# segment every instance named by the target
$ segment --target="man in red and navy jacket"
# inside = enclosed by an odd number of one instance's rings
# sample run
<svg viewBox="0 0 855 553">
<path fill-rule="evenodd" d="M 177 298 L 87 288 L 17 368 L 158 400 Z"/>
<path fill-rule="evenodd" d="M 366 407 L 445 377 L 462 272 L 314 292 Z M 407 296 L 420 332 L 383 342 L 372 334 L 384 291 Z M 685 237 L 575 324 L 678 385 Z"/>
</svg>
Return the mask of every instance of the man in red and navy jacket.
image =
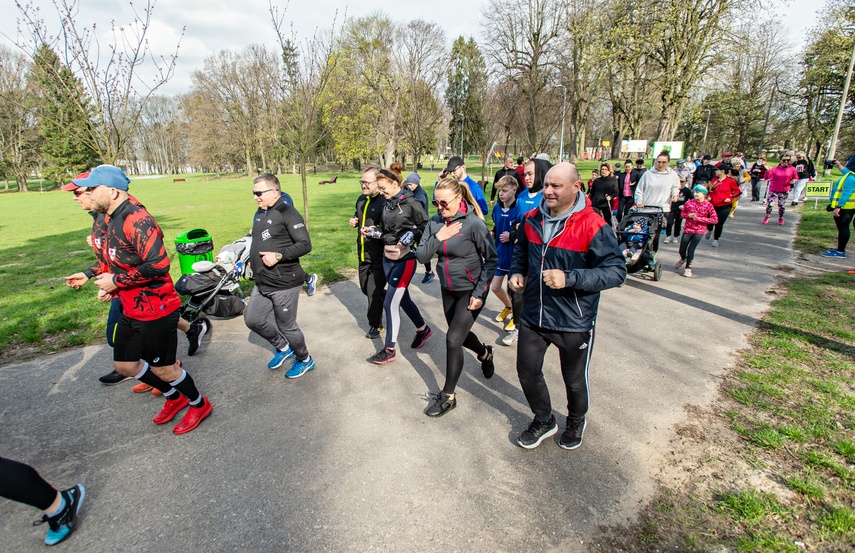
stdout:
<svg viewBox="0 0 855 553">
<path fill-rule="evenodd" d="M 621 254 L 614 231 L 592 209 L 589 201 L 581 191 L 582 183 L 575 164 L 563 162 L 550 169 L 544 180 L 543 199 L 541 206 L 526 213 L 518 231 L 509 284 L 513 291 L 524 290 L 522 318 L 517 355 L 517 370 L 521 386 L 536 418 L 516 441 L 520 446 L 529 449 L 535 448 L 546 438 L 555 434 L 558 430 L 543 372 L 543 361 L 548 345 L 555 345 L 560 351 L 561 367 L 568 398 L 567 426 L 559 441 L 560 448 L 574 449 L 580 446 L 586 422 L 585 416 L 588 408 L 588 368 L 591 356 L 600 291 L 621 285 L 626 277 L 626 263 Z"/>
<path fill-rule="evenodd" d="M 162 239 L 162 233 L 156 222 L 144 208 L 131 203 L 128 192 L 130 181 L 122 170 L 110 165 L 101 165 L 92 170 L 88 177 L 72 181 L 75 185 L 88 191 L 92 211 L 104 214 L 104 232 L 99 245 L 101 266 L 95 280 L 99 293 L 119 298 L 123 313 L 116 327 L 113 349 L 114 369 L 121 374 L 132 377 L 159 390 L 167 401 L 153 420 L 157 425 L 171 421 L 182 409 L 190 407 L 183 418 L 173 429 L 174 434 L 184 434 L 196 428 L 213 411 L 210 402 L 198 390 L 192 377 L 176 362 L 177 330 L 181 302 L 169 273 L 170 264 Z"/>
</svg>

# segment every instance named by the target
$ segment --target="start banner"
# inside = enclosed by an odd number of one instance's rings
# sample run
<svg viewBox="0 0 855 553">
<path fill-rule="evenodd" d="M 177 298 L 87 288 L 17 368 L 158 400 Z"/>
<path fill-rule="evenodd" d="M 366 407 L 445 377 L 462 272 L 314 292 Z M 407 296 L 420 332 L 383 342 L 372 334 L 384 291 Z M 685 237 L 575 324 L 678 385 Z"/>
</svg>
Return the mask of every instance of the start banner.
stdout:
<svg viewBox="0 0 855 553">
<path fill-rule="evenodd" d="M 832 182 L 808 182 L 805 191 L 805 197 L 813 199 L 827 199 L 830 193 Z"/>
</svg>

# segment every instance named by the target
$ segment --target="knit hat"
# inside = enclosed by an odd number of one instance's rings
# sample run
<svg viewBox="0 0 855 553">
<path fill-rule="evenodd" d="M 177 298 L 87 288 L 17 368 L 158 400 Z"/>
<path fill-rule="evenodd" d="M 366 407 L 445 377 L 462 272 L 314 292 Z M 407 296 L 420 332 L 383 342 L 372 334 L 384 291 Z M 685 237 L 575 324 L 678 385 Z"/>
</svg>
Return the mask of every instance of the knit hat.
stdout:
<svg viewBox="0 0 855 553">
<path fill-rule="evenodd" d="M 706 195 L 708 194 L 708 190 L 705 186 L 698 184 L 694 186 L 692 190 L 696 192 L 699 192 L 705 195 Z"/>
<path fill-rule="evenodd" d="M 846 168 L 850 171 L 855 172 L 855 153 L 848 158 L 848 159 L 846 163 Z"/>
<path fill-rule="evenodd" d="M 416 172 L 412 172 L 405 178 L 405 183 L 413 183 L 419 185 L 420 185 L 420 177 Z"/>
</svg>

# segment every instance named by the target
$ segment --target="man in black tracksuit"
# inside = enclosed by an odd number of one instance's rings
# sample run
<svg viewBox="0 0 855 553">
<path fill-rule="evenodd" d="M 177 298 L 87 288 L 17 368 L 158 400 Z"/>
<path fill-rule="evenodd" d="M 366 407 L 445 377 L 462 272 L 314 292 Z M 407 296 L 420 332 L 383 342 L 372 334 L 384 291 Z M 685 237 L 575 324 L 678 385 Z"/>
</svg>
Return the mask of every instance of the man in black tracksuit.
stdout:
<svg viewBox="0 0 855 553">
<path fill-rule="evenodd" d="M 378 338 L 383 327 L 383 305 L 385 294 L 386 281 L 383 267 L 384 247 L 382 240 L 365 236 L 359 231 L 357 237 L 357 250 L 359 262 L 358 271 L 360 287 L 363 293 L 368 299 L 368 308 L 367 315 L 369 327 L 366 338 Z M 350 227 L 359 228 L 375 226 L 381 221 L 385 199 L 377 185 L 377 171 L 374 167 L 363 171 L 360 183 L 363 193 L 356 201 L 355 212 L 350 221 Z"/>
<path fill-rule="evenodd" d="M 306 275 L 298 259 L 313 249 L 302 215 L 283 200 L 278 179 L 273 174 L 263 173 L 253 180 L 253 190 L 258 208 L 253 220 L 251 249 L 249 261 L 256 283 L 244 314 L 246 325 L 273 345 L 276 351 L 267 368 L 278 369 L 289 357 L 296 357 L 290 369 L 285 377 L 296 378 L 313 369 L 315 364 L 308 352 L 304 337 L 296 322 L 298 299 Z"/>
<path fill-rule="evenodd" d="M 507 156 L 504 161 L 504 166 L 495 173 L 490 200 L 490 205 L 494 205 L 496 196 L 498 191 L 496 187 L 499 180 L 504 176 L 512 176 L 517 182 L 517 188 L 516 195 L 518 195 L 526 188 L 524 183 L 522 177 L 514 165 L 513 159 Z"/>
<path fill-rule="evenodd" d="M 524 290 L 523 309 L 517 356 L 517 370 L 521 385 L 535 418 L 517 441 L 520 446 L 529 449 L 536 447 L 546 438 L 558 432 L 543 371 L 543 361 L 548 345 L 558 346 L 568 401 L 567 426 L 559 441 L 560 447 L 570 450 L 580 446 L 586 422 L 585 416 L 588 408 L 588 374 L 600 291 L 621 285 L 626 277 L 626 264 L 622 256 L 613 230 L 592 209 L 581 189 L 582 184 L 575 164 L 565 162 L 557 165 L 548 172 L 545 180 L 543 201 L 539 209 L 528 214 L 519 227 L 509 283 L 513 290 Z"/>
</svg>

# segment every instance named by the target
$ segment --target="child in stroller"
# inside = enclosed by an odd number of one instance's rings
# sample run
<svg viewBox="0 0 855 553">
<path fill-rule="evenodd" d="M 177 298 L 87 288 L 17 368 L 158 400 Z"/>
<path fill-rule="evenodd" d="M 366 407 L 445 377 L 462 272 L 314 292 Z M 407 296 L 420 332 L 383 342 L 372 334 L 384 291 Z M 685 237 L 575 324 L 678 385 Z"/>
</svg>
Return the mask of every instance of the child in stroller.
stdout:
<svg viewBox="0 0 855 553">
<path fill-rule="evenodd" d="M 621 243 L 621 247 L 628 264 L 637 262 L 643 253 L 643 249 L 649 237 L 649 224 L 646 218 L 638 217 L 631 221 L 631 225 L 620 233 L 625 240 Z"/>
</svg>

